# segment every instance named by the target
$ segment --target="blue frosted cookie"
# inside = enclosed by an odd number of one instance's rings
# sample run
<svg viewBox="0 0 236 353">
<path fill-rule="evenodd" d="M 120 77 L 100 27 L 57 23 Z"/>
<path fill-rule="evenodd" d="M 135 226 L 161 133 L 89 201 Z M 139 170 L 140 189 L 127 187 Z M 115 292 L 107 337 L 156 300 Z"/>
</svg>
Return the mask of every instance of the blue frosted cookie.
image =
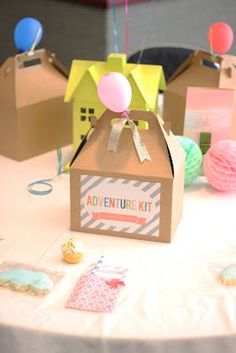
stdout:
<svg viewBox="0 0 236 353">
<path fill-rule="evenodd" d="M 0 273 L 0 286 L 10 287 L 15 290 L 22 291 L 29 291 L 33 292 L 37 294 L 46 294 L 50 292 L 54 285 L 53 281 L 50 279 L 49 275 L 43 272 L 36 271 L 19 268 L 11 268 Z"/>
<path fill-rule="evenodd" d="M 222 283 L 226 285 L 236 286 L 236 264 L 232 264 L 228 266 L 220 273 L 219 277 Z"/>
</svg>

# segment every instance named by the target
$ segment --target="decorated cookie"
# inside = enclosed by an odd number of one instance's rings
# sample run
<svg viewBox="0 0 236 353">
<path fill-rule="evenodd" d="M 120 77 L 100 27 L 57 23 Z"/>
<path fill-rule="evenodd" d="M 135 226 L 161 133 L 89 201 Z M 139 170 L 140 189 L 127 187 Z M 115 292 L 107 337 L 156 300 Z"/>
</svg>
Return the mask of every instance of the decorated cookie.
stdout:
<svg viewBox="0 0 236 353">
<path fill-rule="evenodd" d="M 83 243 L 79 240 L 74 238 L 71 238 L 62 245 L 62 249 L 63 255 L 64 260 L 68 263 L 73 264 L 79 263 L 83 258 L 85 252 L 85 248 Z"/>
<path fill-rule="evenodd" d="M 235 286 L 236 286 L 236 264 L 232 264 L 228 266 L 220 273 L 219 277 L 222 283 L 226 285 Z"/>
<path fill-rule="evenodd" d="M 10 287 L 11 288 L 18 291 L 29 291 L 41 295 L 49 293 L 54 286 L 54 282 L 50 279 L 49 275 L 43 272 L 36 271 L 25 269 L 15 267 L 1 272 L 0 273 L 0 286 Z"/>
</svg>

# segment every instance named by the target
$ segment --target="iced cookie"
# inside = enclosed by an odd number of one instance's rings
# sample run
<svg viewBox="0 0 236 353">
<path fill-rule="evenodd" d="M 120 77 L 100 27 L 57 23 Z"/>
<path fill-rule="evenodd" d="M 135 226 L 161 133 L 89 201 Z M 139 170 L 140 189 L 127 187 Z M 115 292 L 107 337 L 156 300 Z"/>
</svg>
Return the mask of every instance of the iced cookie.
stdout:
<svg viewBox="0 0 236 353">
<path fill-rule="evenodd" d="M 233 264 L 228 266 L 220 273 L 219 277 L 222 283 L 226 285 L 236 286 L 236 264 Z"/>
<path fill-rule="evenodd" d="M 11 288 L 18 291 L 30 291 L 36 294 L 42 295 L 50 292 L 54 285 L 53 281 L 52 281 L 47 273 L 30 270 L 23 269 L 19 268 L 13 268 L 11 269 L 0 272 L 0 286 L 10 287 Z"/>
<path fill-rule="evenodd" d="M 79 263 L 83 258 L 85 252 L 85 248 L 83 243 L 80 241 L 74 238 L 71 238 L 62 245 L 62 249 L 63 255 L 64 260 L 68 263 L 73 264 Z"/>
</svg>

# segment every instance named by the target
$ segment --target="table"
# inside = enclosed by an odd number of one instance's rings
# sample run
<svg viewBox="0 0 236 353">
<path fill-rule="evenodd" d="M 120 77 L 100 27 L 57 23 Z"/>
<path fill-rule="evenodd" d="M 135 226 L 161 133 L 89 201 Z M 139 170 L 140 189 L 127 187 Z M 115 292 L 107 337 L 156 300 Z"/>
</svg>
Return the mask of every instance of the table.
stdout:
<svg viewBox="0 0 236 353">
<path fill-rule="evenodd" d="M 56 151 L 20 163 L 0 156 L 1 173 L 0 178 L 1 195 L 0 216 L 0 234 L 5 238 L 0 243 L 0 263 L 4 261 L 17 261 L 54 270 L 62 271 L 66 274 L 54 290 L 46 297 L 37 297 L 0 287 L 0 353 L 23 353 L 27 352 L 42 353 L 170 353 L 235 353 L 236 341 L 236 289 L 230 289 L 219 284 L 217 277 L 218 271 L 226 265 L 236 261 L 236 193 L 225 194 L 214 191 L 206 182 L 205 177 L 199 177 L 185 192 L 184 199 L 183 216 L 172 243 L 166 244 L 88 234 L 74 233 L 69 230 L 69 176 L 64 174 L 56 178 L 53 183 L 54 188 L 52 193 L 46 196 L 36 196 L 29 193 L 26 188 L 29 183 L 36 179 L 51 177 L 56 173 Z M 91 263 L 97 260 L 102 254 L 108 259 L 128 266 L 129 270 L 125 287 L 121 293 L 114 312 L 108 314 L 83 312 L 64 308 L 72 288 L 79 277 Z M 63 262 L 61 256 L 61 244 L 71 236 L 78 237 L 83 240 L 87 249 L 85 260 L 79 265 L 68 265 Z M 63 158 L 67 159 L 71 154 L 71 146 L 63 148 Z"/>
</svg>

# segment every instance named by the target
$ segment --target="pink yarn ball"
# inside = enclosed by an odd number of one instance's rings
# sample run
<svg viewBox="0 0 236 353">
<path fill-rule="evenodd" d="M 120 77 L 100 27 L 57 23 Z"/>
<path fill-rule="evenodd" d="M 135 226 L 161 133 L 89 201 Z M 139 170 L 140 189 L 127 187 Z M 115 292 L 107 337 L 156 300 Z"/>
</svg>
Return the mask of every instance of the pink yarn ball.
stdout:
<svg viewBox="0 0 236 353">
<path fill-rule="evenodd" d="M 125 111 L 129 107 L 131 100 L 132 96 L 132 92 L 130 84 L 127 78 L 123 75 L 117 72 L 111 72 L 101 78 L 98 84 L 97 89 L 98 95 L 100 99 L 105 106 L 112 111 L 120 113 Z"/>
<path fill-rule="evenodd" d="M 224 140 L 218 142 L 210 147 L 205 156 L 204 159 L 203 167 L 206 178 L 213 188 L 220 191 L 236 191 L 236 141 L 232 140 Z"/>
</svg>

